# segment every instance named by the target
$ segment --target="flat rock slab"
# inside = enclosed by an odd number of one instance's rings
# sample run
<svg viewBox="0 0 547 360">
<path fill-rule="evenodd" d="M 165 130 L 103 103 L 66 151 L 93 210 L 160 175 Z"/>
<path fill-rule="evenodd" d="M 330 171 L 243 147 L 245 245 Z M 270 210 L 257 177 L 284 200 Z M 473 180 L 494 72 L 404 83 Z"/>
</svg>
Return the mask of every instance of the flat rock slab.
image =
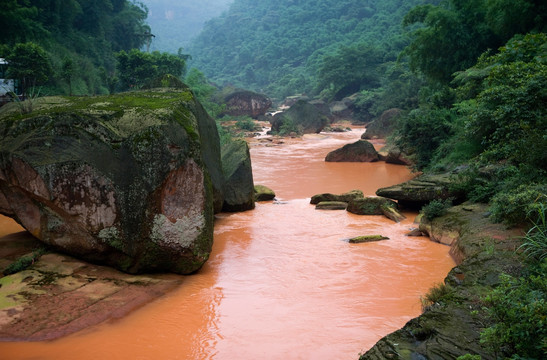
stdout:
<svg viewBox="0 0 547 360">
<path fill-rule="evenodd" d="M 346 210 L 346 209 L 348 205 L 346 202 L 334 201 L 324 201 L 319 203 L 318 203 L 315 208 L 317 210 Z"/>
<path fill-rule="evenodd" d="M 64 255 L 53 253 L 46 253 L 28 268 L 17 273 L 0 278 L 0 341 L 34 341 L 55 339 L 75 332 L 112 318 L 118 318 L 168 292 L 183 282 L 184 276 L 170 274 L 134 275 L 123 273 L 108 267 L 95 265 Z M 28 233 L 23 232 L 0 237 L 0 271 L 4 270 L 8 265 L 22 255 L 30 253 L 42 244 Z"/>
</svg>

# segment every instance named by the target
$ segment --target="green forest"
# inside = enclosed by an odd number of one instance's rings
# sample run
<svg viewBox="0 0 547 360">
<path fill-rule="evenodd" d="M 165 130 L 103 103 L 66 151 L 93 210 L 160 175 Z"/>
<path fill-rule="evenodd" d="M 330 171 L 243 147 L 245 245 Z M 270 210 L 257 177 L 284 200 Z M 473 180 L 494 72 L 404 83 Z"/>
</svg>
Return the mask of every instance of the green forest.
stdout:
<svg viewBox="0 0 547 360">
<path fill-rule="evenodd" d="M 149 54 L 138 50 L 148 45 L 151 40 L 151 29 L 146 22 L 148 10 L 142 3 L 124 0 L 22 0 L 7 0 L 2 3 L 0 18 L 3 28 L 0 34 L 0 56 L 9 62 L 8 75 L 12 78 L 19 80 L 20 86 L 19 93 L 26 95 L 30 92 L 43 95 L 65 94 L 70 95 L 106 94 L 142 85 L 153 77 L 162 75 L 167 71 L 177 76 L 182 76 L 185 69 L 186 55 L 154 52 Z"/>
<path fill-rule="evenodd" d="M 187 82 L 214 117 L 220 106 L 211 95 L 220 87 L 229 86 L 261 92 L 280 101 L 288 96 L 302 94 L 328 102 L 354 96 L 354 113 L 363 123 L 378 119 L 384 111 L 395 108 L 402 110 L 388 142 L 405 152 L 413 161 L 415 170 L 433 173 L 453 172 L 453 190 L 465 194 L 465 200 L 490 204 L 489 217 L 510 227 L 519 226 L 528 231 L 524 245 L 527 269 L 523 278 L 508 280 L 511 290 L 489 294 L 502 305 L 492 309 L 498 323 L 484 332 L 482 341 L 499 350 L 500 358 L 525 359 L 545 358 L 547 351 L 546 308 L 547 228 L 547 3 L 543 0 L 322 0 L 234 1 L 228 11 L 206 23 L 203 30 L 187 50 L 177 45 L 177 37 L 169 38 L 171 53 L 147 50 L 155 30 L 147 24 L 148 8 L 140 2 L 121 0 L 5 0 L 0 15 L 0 56 L 10 63 L 8 75 L 19 81 L 23 93 L 79 95 L 102 94 L 140 88 L 167 74 Z"/>
</svg>

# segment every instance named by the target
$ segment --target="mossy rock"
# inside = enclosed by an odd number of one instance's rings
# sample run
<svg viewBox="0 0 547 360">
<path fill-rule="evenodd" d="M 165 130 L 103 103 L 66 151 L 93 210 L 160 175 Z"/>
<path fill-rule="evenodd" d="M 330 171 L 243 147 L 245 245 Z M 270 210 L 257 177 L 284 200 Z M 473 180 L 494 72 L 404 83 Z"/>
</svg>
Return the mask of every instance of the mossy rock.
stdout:
<svg viewBox="0 0 547 360">
<path fill-rule="evenodd" d="M 457 203 L 463 198 L 463 194 L 451 190 L 450 186 L 453 181 L 450 174 L 426 174 L 400 184 L 378 189 L 376 195 L 392 199 L 397 200 L 399 204 L 406 207 L 418 209 L 433 200 L 442 200 L 452 198 Z"/>
<path fill-rule="evenodd" d="M 327 162 L 374 162 L 379 161 L 380 158 L 372 143 L 365 140 L 357 140 L 359 141 L 349 144 L 345 145 L 341 148 L 335 150 L 328 153 L 324 160 Z"/>
<path fill-rule="evenodd" d="M 255 201 L 270 201 L 274 199 L 276 195 L 274 191 L 271 189 L 263 185 L 255 185 L 254 187 Z"/>
<path fill-rule="evenodd" d="M 346 210 L 348 204 L 346 202 L 336 201 L 325 201 L 318 203 L 315 208 L 317 210 Z"/>
<path fill-rule="evenodd" d="M 389 237 L 387 237 L 380 235 L 362 235 L 364 236 L 359 236 L 348 239 L 349 243 L 364 243 L 380 241 L 385 240 L 389 240 Z"/>
<path fill-rule="evenodd" d="M 384 208 L 396 208 L 397 204 L 392 200 L 386 198 L 380 197 L 368 197 L 364 198 L 358 198 L 353 200 L 349 202 L 347 210 L 352 213 L 359 215 L 384 215 Z"/>
<path fill-rule="evenodd" d="M 36 102 L 32 113 L 22 114 L 13 109 L 6 109 L 0 116 L 0 131 L 3 137 L 0 148 L 0 208 L 3 213 L 14 218 L 36 237 L 54 248 L 89 261 L 107 264 L 128 272 L 159 271 L 190 273 L 200 268 L 207 259 L 212 246 L 214 199 L 221 199 L 223 184 L 219 139 L 215 124 L 188 88 L 163 88 L 105 96 L 44 98 Z"/>
<path fill-rule="evenodd" d="M 347 203 L 355 199 L 364 198 L 364 193 L 360 190 L 352 190 L 348 192 L 343 194 L 337 194 L 325 193 L 319 194 L 312 196 L 311 201 L 310 199 L 310 204 L 317 204 L 321 202 L 330 201 L 346 202 Z"/>
<path fill-rule="evenodd" d="M 248 144 L 242 139 L 236 139 L 229 142 L 222 147 L 222 166 L 225 178 L 223 211 L 232 212 L 249 210 L 255 208 L 254 197 L 254 186 L 252 172 L 251 161 Z"/>
</svg>

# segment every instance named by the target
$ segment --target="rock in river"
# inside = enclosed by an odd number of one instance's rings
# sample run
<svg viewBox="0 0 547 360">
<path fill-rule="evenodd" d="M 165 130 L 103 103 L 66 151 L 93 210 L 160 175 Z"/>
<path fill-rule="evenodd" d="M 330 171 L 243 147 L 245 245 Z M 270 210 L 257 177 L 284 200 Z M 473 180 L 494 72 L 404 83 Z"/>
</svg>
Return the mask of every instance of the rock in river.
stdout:
<svg viewBox="0 0 547 360">
<path fill-rule="evenodd" d="M 233 212 L 249 210 L 255 208 L 254 197 L 254 185 L 252 173 L 251 162 L 248 145 L 246 141 L 242 139 L 236 139 L 229 142 L 222 147 L 222 163 L 224 175 L 226 180 L 224 188 L 224 200 L 223 211 Z"/>
<path fill-rule="evenodd" d="M 13 218 L 40 240 L 54 248 L 89 261 L 107 264 L 127 272 L 164 271 L 186 274 L 198 270 L 209 257 L 213 239 L 214 196 L 221 202 L 223 184 L 218 137 L 214 120 L 210 118 L 189 89 L 182 87 L 178 89 L 158 89 L 107 96 L 42 98 L 31 114 L 19 114 L 17 107 L 2 109 L 0 121 L 0 212 Z"/>
<path fill-rule="evenodd" d="M 345 145 L 341 148 L 328 153 L 325 159 L 326 162 L 374 162 L 379 160 L 379 155 L 372 144 L 365 140 L 358 140 L 357 142 L 350 144 Z"/>
</svg>

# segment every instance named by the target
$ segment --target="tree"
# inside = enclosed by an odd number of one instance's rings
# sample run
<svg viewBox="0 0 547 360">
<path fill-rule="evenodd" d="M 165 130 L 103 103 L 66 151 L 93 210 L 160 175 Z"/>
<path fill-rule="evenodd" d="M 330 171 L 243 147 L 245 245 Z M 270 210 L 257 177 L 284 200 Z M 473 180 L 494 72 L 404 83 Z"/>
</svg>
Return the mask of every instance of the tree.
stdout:
<svg viewBox="0 0 547 360">
<path fill-rule="evenodd" d="M 52 73 L 52 68 L 46 51 L 41 47 L 31 42 L 25 43 L 18 43 L 8 55 L 6 58 L 9 64 L 8 75 L 12 78 L 19 80 L 24 98 L 29 89 L 46 82 Z"/>
<path fill-rule="evenodd" d="M 148 82 L 164 75 L 170 74 L 178 78 L 184 75 L 186 64 L 185 60 L 178 56 L 166 53 L 161 53 L 157 51 L 150 53 L 143 52 L 136 49 L 127 52 L 122 50 L 115 55 L 118 61 L 117 69 L 119 73 L 119 77 L 123 84 L 127 88 L 139 88 Z"/>
<path fill-rule="evenodd" d="M 67 57 L 63 60 L 62 69 L 62 77 L 67 83 L 69 87 L 69 95 L 72 96 L 72 78 L 74 74 L 74 65 L 72 59 L 68 57 Z"/>
</svg>

